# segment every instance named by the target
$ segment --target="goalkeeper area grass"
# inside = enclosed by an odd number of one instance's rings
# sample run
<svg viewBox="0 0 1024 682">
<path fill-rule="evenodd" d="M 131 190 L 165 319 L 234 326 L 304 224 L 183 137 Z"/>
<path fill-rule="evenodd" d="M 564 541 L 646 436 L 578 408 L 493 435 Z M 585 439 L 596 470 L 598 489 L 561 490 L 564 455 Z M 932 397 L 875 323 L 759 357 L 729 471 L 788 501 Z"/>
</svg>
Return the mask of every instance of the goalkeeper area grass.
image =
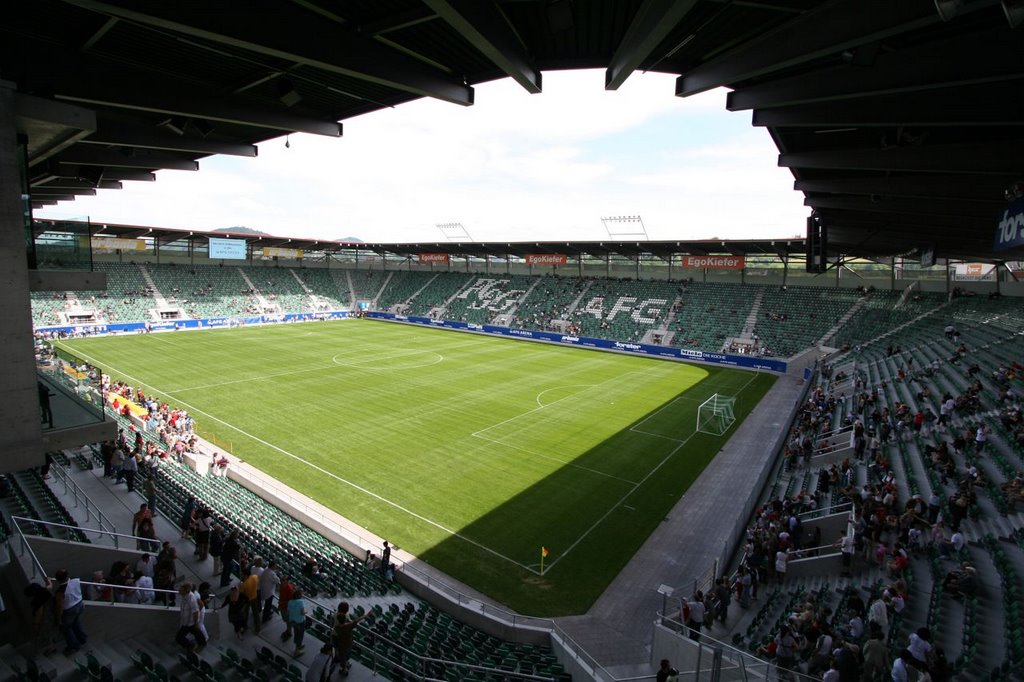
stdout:
<svg viewBox="0 0 1024 682">
<path fill-rule="evenodd" d="M 550 616 L 584 613 L 647 538 L 775 381 L 770 375 L 367 320 L 341 321 L 81 339 L 58 344 L 86 361 L 193 414 L 201 436 L 441 570 L 525 615 Z M 735 424 L 721 437 L 695 432 L 697 406 L 716 392 L 738 397 Z M 541 573 L 541 547 L 549 550 Z"/>
</svg>

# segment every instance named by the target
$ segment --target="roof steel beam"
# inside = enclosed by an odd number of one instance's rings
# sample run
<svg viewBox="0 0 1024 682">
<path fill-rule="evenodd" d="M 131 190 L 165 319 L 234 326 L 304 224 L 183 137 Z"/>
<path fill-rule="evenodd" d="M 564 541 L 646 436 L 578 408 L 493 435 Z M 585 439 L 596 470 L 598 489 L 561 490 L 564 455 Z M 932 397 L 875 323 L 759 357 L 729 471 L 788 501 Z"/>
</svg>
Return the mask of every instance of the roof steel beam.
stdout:
<svg viewBox="0 0 1024 682">
<path fill-rule="evenodd" d="M 80 188 L 75 189 L 56 187 L 49 187 L 45 186 L 33 187 L 30 191 L 30 195 L 34 198 L 44 198 L 66 196 L 92 196 L 96 195 L 96 189 Z"/>
<path fill-rule="evenodd" d="M 990 176 L 972 175 L 945 175 L 935 174 L 894 177 L 862 178 L 855 177 L 828 179 L 812 179 L 796 180 L 793 185 L 796 191 L 846 194 L 930 198 L 950 198 L 965 201 L 1000 204 L 1004 201 L 1000 188 L 1000 181 Z M 1014 180 L 1013 176 L 1006 176 L 1005 185 Z"/>
<path fill-rule="evenodd" d="M 150 169 L 168 169 L 190 171 L 198 171 L 199 165 L 197 161 L 181 156 L 127 148 L 120 150 L 111 150 L 95 147 L 86 147 L 80 145 L 66 151 L 56 157 L 57 161 L 61 164 Z"/>
<path fill-rule="evenodd" d="M 39 181 L 31 182 L 30 185 L 34 190 L 65 189 L 69 190 L 94 188 L 101 189 L 122 189 L 122 185 L 119 181 L 102 179 L 98 185 L 86 181 L 63 177 L 52 177 L 45 181 Z"/>
<path fill-rule="evenodd" d="M 804 198 L 804 205 L 809 207 L 864 211 L 878 213 L 891 213 L 927 216 L 957 216 L 972 219 L 990 220 L 994 224 L 999 211 L 982 203 L 933 198 L 922 199 L 895 198 L 872 196 L 812 196 Z"/>
<path fill-rule="evenodd" d="M 696 4 L 696 0 L 645 0 L 637 11 L 611 59 L 606 72 L 606 90 L 617 90 L 638 67 L 652 56 L 652 52 L 666 39 L 684 17 Z"/>
<path fill-rule="evenodd" d="M 203 155 L 220 154 L 248 157 L 257 157 L 258 150 L 255 145 L 219 142 L 189 135 L 179 135 L 162 130 L 158 126 L 146 127 L 100 117 L 95 132 L 81 142 L 85 144 L 115 146 L 124 146 Z"/>
<path fill-rule="evenodd" d="M 676 92 L 677 96 L 687 96 L 758 76 L 846 50 L 941 22 L 932 0 L 833 0 L 791 20 L 736 49 L 691 70 L 677 79 Z"/>
<path fill-rule="evenodd" d="M 971 144 L 943 144 L 871 149 L 829 150 L 785 153 L 779 155 L 778 166 L 794 168 L 847 169 L 889 171 L 913 171 L 942 173 L 995 174 L 1002 175 L 1019 173 L 1024 152 L 1024 141 L 1017 140 Z"/>
<path fill-rule="evenodd" d="M 987 32 L 960 34 L 949 40 L 931 43 L 919 47 L 880 55 L 872 67 L 844 66 L 822 69 L 801 75 L 738 88 L 727 96 L 727 107 L 730 111 L 785 106 L 815 102 L 919 91 L 956 86 L 964 86 L 1024 78 L 1024 41 L 1013 31 L 1001 27 Z"/>
<path fill-rule="evenodd" d="M 542 88 L 542 74 L 533 64 L 522 44 L 505 17 L 493 2 L 482 0 L 423 0 L 425 4 L 466 39 L 472 45 L 511 78 L 532 94 L 540 93 Z"/>
<path fill-rule="evenodd" d="M 276 3 L 273 9 L 275 22 L 248 22 L 237 19 L 248 15 L 250 8 L 247 0 L 219 0 L 214 11 L 203 0 L 182 0 L 173 4 L 147 3 L 142 10 L 135 0 L 64 0 L 72 4 L 105 15 L 112 16 L 199 39 L 239 48 L 379 84 L 419 96 L 430 97 L 462 105 L 473 104 L 473 88 L 444 76 L 438 71 L 408 56 L 391 49 L 376 41 L 344 28 L 298 6 L 288 3 Z M 281 31 L 280 26 L 288 26 L 288 31 Z"/>
<path fill-rule="evenodd" d="M 1024 87 L 1009 88 L 1005 82 L 989 84 L 957 88 L 953 91 L 945 89 L 887 95 L 869 98 L 756 109 L 753 114 L 753 126 L 822 128 L 828 127 L 950 126 L 1024 126 Z"/>
</svg>

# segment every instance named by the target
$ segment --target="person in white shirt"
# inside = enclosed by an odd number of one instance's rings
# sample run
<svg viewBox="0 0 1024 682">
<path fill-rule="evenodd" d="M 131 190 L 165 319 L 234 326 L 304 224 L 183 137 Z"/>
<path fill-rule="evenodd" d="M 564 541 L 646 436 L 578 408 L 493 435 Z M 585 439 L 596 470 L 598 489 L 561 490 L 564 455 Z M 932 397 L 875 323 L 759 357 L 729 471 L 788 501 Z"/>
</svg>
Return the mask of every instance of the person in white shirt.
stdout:
<svg viewBox="0 0 1024 682">
<path fill-rule="evenodd" d="M 140 589 L 133 591 L 136 602 L 140 604 L 152 604 L 155 598 L 154 585 L 152 577 L 146 575 L 140 571 L 136 571 L 135 576 L 135 587 Z"/>
<path fill-rule="evenodd" d="M 55 620 L 59 625 L 60 630 L 66 641 L 65 655 L 71 655 L 85 645 L 87 638 L 81 623 L 81 619 L 84 606 L 81 584 L 78 578 L 70 579 L 67 569 L 59 569 L 55 576 L 56 589 L 54 595 Z"/>
<path fill-rule="evenodd" d="M 878 599 L 873 602 L 869 608 L 868 617 L 869 623 L 875 623 L 879 626 L 884 637 L 888 635 L 889 626 L 888 609 L 891 598 L 887 591 Z"/>
<path fill-rule="evenodd" d="M 180 611 L 179 628 L 175 640 L 180 645 L 190 651 L 200 649 L 206 645 L 206 639 L 199 627 L 200 605 L 190 583 L 184 583 L 179 587 L 180 605 Z M 189 634 L 194 638 L 195 643 L 189 640 Z"/>
<path fill-rule="evenodd" d="M 912 660 L 906 661 L 920 671 L 927 671 L 932 648 L 930 630 L 926 627 L 922 627 L 910 635 L 909 641 L 906 652 L 910 654 Z"/>
</svg>

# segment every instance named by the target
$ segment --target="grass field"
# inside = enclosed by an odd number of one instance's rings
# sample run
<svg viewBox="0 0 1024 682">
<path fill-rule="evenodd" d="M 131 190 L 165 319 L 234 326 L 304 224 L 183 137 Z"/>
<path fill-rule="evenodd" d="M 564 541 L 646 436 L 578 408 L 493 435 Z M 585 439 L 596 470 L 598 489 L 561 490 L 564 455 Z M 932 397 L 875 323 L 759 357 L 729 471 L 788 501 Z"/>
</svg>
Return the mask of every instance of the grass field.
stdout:
<svg viewBox="0 0 1024 682">
<path fill-rule="evenodd" d="M 60 344 L 86 360 L 193 413 L 201 435 L 406 550 L 524 614 L 557 615 L 585 612 L 728 439 L 695 432 L 697 406 L 714 392 L 738 396 L 737 426 L 774 382 L 774 376 L 364 320 L 344 321 L 74 340 Z M 549 549 L 543 576 L 539 571 L 541 545 Z"/>
</svg>

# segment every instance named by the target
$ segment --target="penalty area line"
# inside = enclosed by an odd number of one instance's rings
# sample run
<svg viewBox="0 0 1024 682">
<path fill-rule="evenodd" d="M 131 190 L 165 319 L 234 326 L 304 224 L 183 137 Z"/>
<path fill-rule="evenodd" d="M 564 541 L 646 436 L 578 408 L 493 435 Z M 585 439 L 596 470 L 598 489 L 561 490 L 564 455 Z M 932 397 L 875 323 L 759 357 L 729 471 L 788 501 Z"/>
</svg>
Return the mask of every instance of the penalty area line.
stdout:
<svg viewBox="0 0 1024 682">
<path fill-rule="evenodd" d="M 501 553 L 419 514 L 401 505 L 321 467 L 239 428 L 184 401 L 176 400 L 180 404 L 187 407 L 196 414 L 200 414 L 229 428 L 248 438 L 299 462 L 412 517 L 470 544 L 494 556 L 534 574 L 539 574 L 528 566 L 506 556 Z M 161 395 L 167 395 L 158 389 L 126 373 L 118 371 L 113 366 L 108 364 L 111 369 L 139 385 L 144 386 Z M 82 352 L 76 352 L 77 355 L 97 366 L 104 365 Z"/>
</svg>

